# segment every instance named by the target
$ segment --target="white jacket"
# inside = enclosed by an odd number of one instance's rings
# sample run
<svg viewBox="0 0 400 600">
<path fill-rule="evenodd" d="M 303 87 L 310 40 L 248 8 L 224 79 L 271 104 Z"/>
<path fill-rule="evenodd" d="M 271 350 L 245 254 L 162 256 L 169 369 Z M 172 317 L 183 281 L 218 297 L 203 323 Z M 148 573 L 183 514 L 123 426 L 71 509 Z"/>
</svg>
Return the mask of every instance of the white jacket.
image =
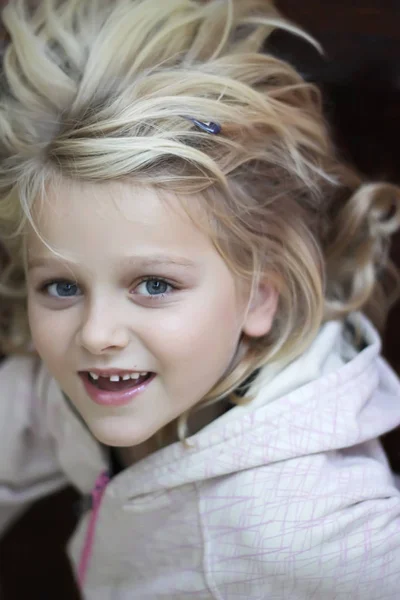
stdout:
<svg viewBox="0 0 400 600">
<path fill-rule="evenodd" d="M 400 424 L 400 382 L 380 357 L 380 341 L 367 319 L 355 314 L 351 322 L 361 329 L 367 347 L 357 352 L 346 339 L 345 327 L 336 321 L 325 324 L 309 350 L 286 368 L 266 367 L 253 383 L 254 400 L 247 407 L 235 407 L 189 439 L 190 449 L 177 442 L 116 475 L 103 491 L 96 522 L 90 509 L 82 518 L 68 548 L 76 570 L 84 552 L 88 561 L 83 596 L 89 600 L 327 600 L 398 600 L 400 596 L 400 495 L 377 437 Z M 0 370 L 2 397 L 0 405 L 0 529 L 27 503 L 63 485 L 68 480 L 84 494 L 90 494 L 100 474 L 109 468 L 107 452 L 93 438 L 38 360 L 16 357 L 5 362 Z"/>
</svg>

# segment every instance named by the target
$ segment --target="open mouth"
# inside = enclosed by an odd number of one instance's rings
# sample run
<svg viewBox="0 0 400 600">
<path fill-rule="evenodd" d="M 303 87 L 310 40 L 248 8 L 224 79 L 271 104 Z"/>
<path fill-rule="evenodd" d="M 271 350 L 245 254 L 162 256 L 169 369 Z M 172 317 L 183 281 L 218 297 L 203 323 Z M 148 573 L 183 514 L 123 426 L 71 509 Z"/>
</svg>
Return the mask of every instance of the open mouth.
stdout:
<svg viewBox="0 0 400 600">
<path fill-rule="evenodd" d="M 133 373 L 119 376 L 119 375 L 102 376 L 89 372 L 84 372 L 80 374 L 86 378 L 89 383 L 98 389 L 113 392 L 118 392 L 139 387 L 152 378 L 155 374 L 151 372 Z"/>
</svg>

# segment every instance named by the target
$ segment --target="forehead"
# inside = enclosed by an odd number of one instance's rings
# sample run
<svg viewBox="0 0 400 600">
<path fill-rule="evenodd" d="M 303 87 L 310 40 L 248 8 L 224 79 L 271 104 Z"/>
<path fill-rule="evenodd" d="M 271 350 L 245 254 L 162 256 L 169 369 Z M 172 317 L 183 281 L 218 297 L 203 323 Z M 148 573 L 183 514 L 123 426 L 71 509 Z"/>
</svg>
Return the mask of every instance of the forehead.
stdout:
<svg viewBox="0 0 400 600">
<path fill-rule="evenodd" d="M 40 234 L 48 245 L 57 252 L 66 253 L 73 260 L 78 259 L 81 253 L 90 253 L 105 249 L 111 254 L 117 255 L 128 246 L 132 249 L 137 248 L 157 248 L 162 251 L 172 251 L 184 248 L 188 251 L 210 251 L 212 246 L 211 239 L 205 234 L 207 217 L 199 196 L 191 195 L 186 198 L 179 197 L 169 192 L 136 186 L 128 182 L 113 182 L 99 184 L 62 180 L 48 186 L 45 195 L 34 203 L 33 218 Z M 31 228 L 27 237 L 28 253 L 34 252 L 44 245 Z"/>
</svg>

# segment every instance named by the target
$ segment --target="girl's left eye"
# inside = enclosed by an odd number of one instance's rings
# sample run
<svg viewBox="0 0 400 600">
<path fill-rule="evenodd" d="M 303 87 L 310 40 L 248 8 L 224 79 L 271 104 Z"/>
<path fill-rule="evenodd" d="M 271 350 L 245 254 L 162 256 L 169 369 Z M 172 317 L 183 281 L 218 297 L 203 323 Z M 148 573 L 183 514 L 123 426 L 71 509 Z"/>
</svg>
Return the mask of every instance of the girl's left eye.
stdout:
<svg viewBox="0 0 400 600">
<path fill-rule="evenodd" d="M 143 296 L 148 297 L 163 297 L 174 289 L 173 286 L 164 280 L 156 278 L 148 278 L 140 283 L 136 288 L 135 292 Z"/>
</svg>

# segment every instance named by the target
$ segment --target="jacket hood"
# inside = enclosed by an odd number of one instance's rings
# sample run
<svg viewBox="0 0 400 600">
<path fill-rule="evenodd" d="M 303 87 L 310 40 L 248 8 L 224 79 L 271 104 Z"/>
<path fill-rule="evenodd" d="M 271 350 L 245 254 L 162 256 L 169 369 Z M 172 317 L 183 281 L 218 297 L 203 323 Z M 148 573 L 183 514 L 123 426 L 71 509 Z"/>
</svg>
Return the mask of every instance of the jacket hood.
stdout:
<svg viewBox="0 0 400 600">
<path fill-rule="evenodd" d="M 236 406 L 188 440 L 189 448 L 179 442 L 157 452 L 119 474 L 118 488 L 123 496 L 132 498 L 187 484 L 223 476 L 243 470 L 312 454 L 350 447 L 377 437 L 397 426 L 400 421 L 400 387 L 396 377 L 380 356 L 380 337 L 365 317 L 356 314 L 347 323 L 329 322 L 324 325 L 308 351 L 284 368 L 274 365 L 263 368 L 249 390 L 254 399 L 247 406 Z M 363 348 L 357 349 L 351 338 L 357 333 Z"/>
</svg>

